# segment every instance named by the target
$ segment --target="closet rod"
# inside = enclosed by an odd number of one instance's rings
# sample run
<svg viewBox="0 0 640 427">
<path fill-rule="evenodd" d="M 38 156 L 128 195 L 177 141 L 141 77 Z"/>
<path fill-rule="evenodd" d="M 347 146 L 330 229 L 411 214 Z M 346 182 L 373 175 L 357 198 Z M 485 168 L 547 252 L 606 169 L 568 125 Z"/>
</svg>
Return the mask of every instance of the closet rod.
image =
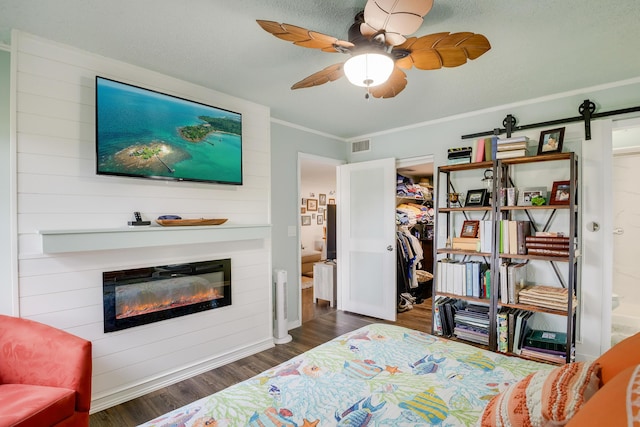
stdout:
<svg viewBox="0 0 640 427">
<path fill-rule="evenodd" d="M 566 118 L 541 122 L 525 125 L 515 126 L 515 117 L 510 114 L 502 121 L 505 128 L 496 128 L 492 130 L 472 134 L 462 135 L 461 139 L 468 139 L 486 136 L 496 136 L 506 132 L 509 138 L 512 132 L 517 131 L 569 123 L 585 121 L 585 140 L 591 140 L 590 124 L 591 120 L 601 118 L 635 112 L 640 112 L 640 106 L 626 108 L 604 112 L 595 113 L 595 104 L 587 99 L 579 107 L 580 116 Z"/>
</svg>

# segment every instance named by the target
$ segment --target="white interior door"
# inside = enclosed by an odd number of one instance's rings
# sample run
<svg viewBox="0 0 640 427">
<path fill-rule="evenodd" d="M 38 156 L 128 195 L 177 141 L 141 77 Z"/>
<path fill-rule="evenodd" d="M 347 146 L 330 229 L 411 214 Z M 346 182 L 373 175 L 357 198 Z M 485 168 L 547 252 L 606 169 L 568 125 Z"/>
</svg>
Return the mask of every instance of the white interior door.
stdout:
<svg viewBox="0 0 640 427">
<path fill-rule="evenodd" d="M 395 235 L 395 158 L 343 165 L 338 167 L 338 186 L 341 203 L 337 206 L 338 240 L 337 253 L 339 308 L 343 310 L 392 321 L 396 321 L 396 258 Z"/>
</svg>

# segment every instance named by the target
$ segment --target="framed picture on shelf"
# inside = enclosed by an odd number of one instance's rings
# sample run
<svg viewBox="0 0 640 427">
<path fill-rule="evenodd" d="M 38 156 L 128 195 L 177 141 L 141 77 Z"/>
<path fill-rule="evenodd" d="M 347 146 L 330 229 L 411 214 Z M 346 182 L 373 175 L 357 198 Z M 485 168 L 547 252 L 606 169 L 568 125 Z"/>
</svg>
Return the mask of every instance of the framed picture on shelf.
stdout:
<svg viewBox="0 0 640 427">
<path fill-rule="evenodd" d="M 310 226 L 311 224 L 311 216 L 307 215 L 302 215 L 301 218 L 301 225 L 304 226 Z"/>
<path fill-rule="evenodd" d="M 328 201 L 328 204 L 330 204 L 334 205 L 336 203 L 334 198 L 330 198 Z"/>
<path fill-rule="evenodd" d="M 485 206 L 487 199 L 487 189 L 479 189 L 475 190 L 468 190 L 465 203 L 465 207 L 481 206 Z"/>
<path fill-rule="evenodd" d="M 532 206 L 533 204 L 532 199 L 537 196 L 541 197 L 545 199 L 547 198 L 547 187 L 527 187 L 519 189 L 517 206 Z"/>
<path fill-rule="evenodd" d="M 461 232 L 459 237 L 468 238 L 476 238 L 478 233 L 479 224 L 479 220 L 465 220 L 463 224 Z"/>
<path fill-rule="evenodd" d="M 566 180 L 567 181 L 557 181 L 553 183 L 552 191 L 550 196 L 549 205 L 566 205 L 570 204 L 570 181 Z"/>
<path fill-rule="evenodd" d="M 558 153 L 562 151 L 562 147 L 565 127 L 560 128 L 542 131 L 540 135 L 537 154 L 539 155 L 543 154 Z"/>
<path fill-rule="evenodd" d="M 306 202 L 306 207 L 307 211 L 317 211 L 318 205 L 318 200 L 316 199 L 307 199 Z"/>
</svg>

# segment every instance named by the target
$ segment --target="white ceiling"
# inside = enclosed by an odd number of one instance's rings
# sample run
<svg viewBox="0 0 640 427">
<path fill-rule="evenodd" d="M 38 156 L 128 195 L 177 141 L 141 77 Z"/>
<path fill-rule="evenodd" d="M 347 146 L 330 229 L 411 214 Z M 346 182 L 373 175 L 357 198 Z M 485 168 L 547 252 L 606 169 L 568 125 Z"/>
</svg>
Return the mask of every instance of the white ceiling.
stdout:
<svg viewBox="0 0 640 427">
<path fill-rule="evenodd" d="M 437 0 L 416 36 L 445 31 L 468 31 L 485 34 L 493 48 L 483 56 L 460 67 L 431 71 L 409 70 L 407 88 L 394 99 L 365 101 L 363 89 L 350 85 L 344 78 L 318 87 L 290 91 L 292 84 L 317 71 L 347 59 L 346 55 L 298 47 L 269 35 L 256 24 L 256 18 L 293 24 L 344 39 L 356 13 L 364 7 L 365 0 L 109 0 L 0 0 L 0 42 L 10 44 L 10 29 L 14 28 L 185 80 L 270 107 L 272 117 L 344 138 L 351 138 L 475 110 L 640 76 L 640 0 L 603 0 Z"/>
</svg>

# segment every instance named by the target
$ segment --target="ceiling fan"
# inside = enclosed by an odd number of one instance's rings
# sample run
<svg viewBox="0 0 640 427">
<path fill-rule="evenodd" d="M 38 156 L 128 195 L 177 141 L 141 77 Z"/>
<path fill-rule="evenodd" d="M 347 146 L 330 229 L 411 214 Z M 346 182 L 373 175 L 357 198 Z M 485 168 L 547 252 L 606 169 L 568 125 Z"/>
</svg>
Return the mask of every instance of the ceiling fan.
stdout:
<svg viewBox="0 0 640 427">
<path fill-rule="evenodd" d="M 335 64 L 313 74 L 294 84 L 291 89 L 308 88 L 337 80 L 346 74 L 351 83 L 367 88 L 367 98 L 371 95 L 377 98 L 390 98 L 399 94 L 407 85 L 405 70 L 415 67 L 422 70 L 433 70 L 445 67 L 456 67 L 479 57 L 492 47 L 485 36 L 468 32 L 450 33 L 446 32 L 431 34 L 420 37 L 404 37 L 417 31 L 423 22 L 423 18 L 432 8 L 434 0 L 368 0 L 363 11 L 357 14 L 354 22 L 348 32 L 348 41 L 293 25 L 264 20 L 257 20 L 258 24 L 266 31 L 281 39 L 292 42 L 296 45 L 332 53 L 342 53 L 352 55 L 347 61 Z"/>
</svg>

